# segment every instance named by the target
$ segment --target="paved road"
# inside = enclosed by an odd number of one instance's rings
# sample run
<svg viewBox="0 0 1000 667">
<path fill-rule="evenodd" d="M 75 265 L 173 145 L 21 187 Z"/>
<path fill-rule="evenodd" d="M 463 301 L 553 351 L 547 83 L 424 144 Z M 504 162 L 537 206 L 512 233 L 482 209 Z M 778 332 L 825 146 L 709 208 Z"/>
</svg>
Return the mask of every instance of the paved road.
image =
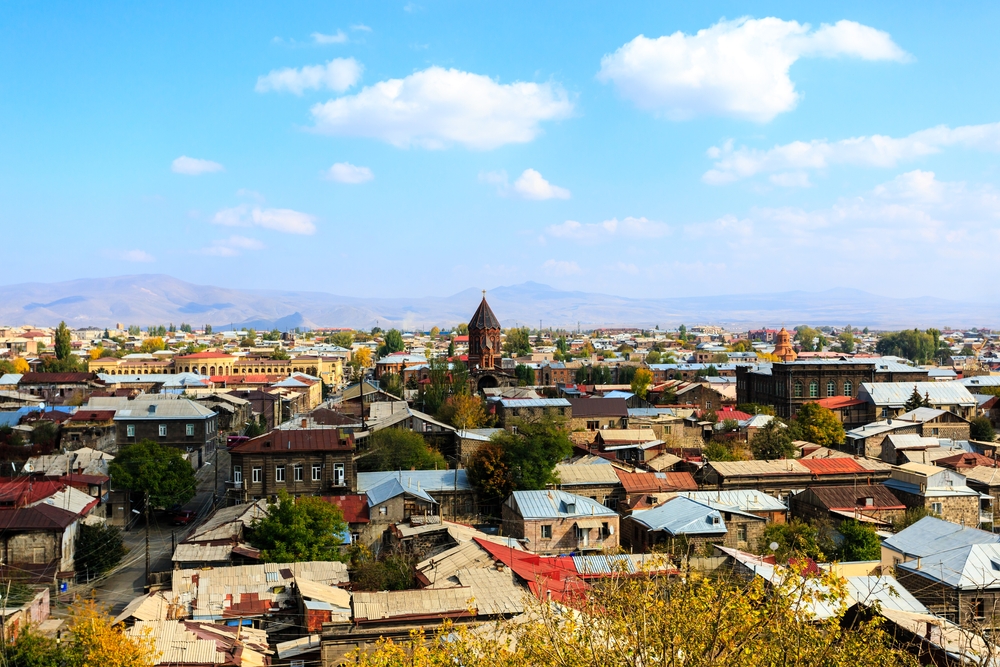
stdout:
<svg viewBox="0 0 1000 667">
<path fill-rule="evenodd" d="M 95 582 L 76 584 L 68 593 L 59 595 L 61 601 L 70 602 L 75 595 L 89 596 L 92 590 L 99 601 L 110 606 L 114 614 L 120 612 L 130 601 L 144 592 L 145 578 L 145 529 L 141 518 L 124 536 L 125 543 L 129 551 L 124 560 L 116 569 Z M 150 523 L 150 572 L 166 571 L 172 569 L 172 538 L 180 542 L 193 526 L 171 526 L 168 518 L 154 513 Z M 183 508 L 199 512 L 199 521 L 211 511 L 216 470 L 214 465 L 205 465 L 195 473 L 198 485 L 196 496 Z M 222 447 L 218 454 L 218 497 L 223 500 L 225 492 L 224 482 L 227 478 L 229 467 L 229 455 Z"/>
</svg>

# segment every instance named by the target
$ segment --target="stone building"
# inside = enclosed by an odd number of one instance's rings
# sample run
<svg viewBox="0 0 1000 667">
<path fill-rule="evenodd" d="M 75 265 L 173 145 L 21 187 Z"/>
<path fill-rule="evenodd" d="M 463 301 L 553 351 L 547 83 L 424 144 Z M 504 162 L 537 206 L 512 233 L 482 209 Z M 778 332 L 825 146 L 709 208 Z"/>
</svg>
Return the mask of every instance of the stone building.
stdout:
<svg viewBox="0 0 1000 667">
<path fill-rule="evenodd" d="M 1000 624 L 1000 574 L 994 566 L 984 564 L 1000 563 L 1000 545 L 995 544 L 958 544 L 952 548 L 895 565 L 896 579 L 933 613 L 968 629 L 988 634 Z"/>
<path fill-rule="evenodd" d="M 468 325 L 468 366 L 471 380 L 477 392 L 490 387 L 517 386 L 516 378 L 502 370 L 501 325 L 486 300 L 484 290 L 483 298 Z"/>
<path fill-rule="evenodd" d="M 113 453 L 117 450 L 116 427 L 114 420 L 115 416 L 115 410 L 89 410 L 81 408 L 62 424 L 61 446 L 65 449 L 73 450 L 85 447 L 106 452 Z"/>
<path fill-rule="evenodd" d="M 516 491 L 503 503 L 502 512 L 504 535 L 527 541 L 527 548 L 537 554 L 552 554 L 613 549 L 619 546 L 619 516 L 616 512 L 589 498 L 557 490 Z"/>
<path fill-rule="evenodd" d="M 218 422 L 216 413 L 192 400 L 169 395 L 141 395 L 118 409 L 115 414 L 116 438 L 119 447 L 148 439 L 163 445 L 177 448 L 189 453 L 192 466 L 199 469 L 215 451 L 218 438 Z"/>
<path fill-rule="evenodd" d="M 914 463 L 908 463 L 903 465 L 893 467 L 891 475 L 884 483 L 907 508 L 923 508 L 945 520 L 965 526 L 977 527 L 982 523 L 992 523 L 992 499 L 988 496 L 983 498 L 979 492 L 969 487 L 964 476 L 954 471 L 936 466 Z M 986 521 L 980 520 L 987 517 Z"/>
<path fill-rule="evenodd" d="M 638 552 L 647 552 L 655 548 L 663 548 L 676 555 L 700 552 L 706 544 L 715 544 L 743 550 L 754 549 L 767 523 L 765 518 L 731 507 L 714 507 L 712 503 L 679 496 L 651 509 L 635 511 L 623 520 L 622 537 L 624 546 Z"/>
</svg>

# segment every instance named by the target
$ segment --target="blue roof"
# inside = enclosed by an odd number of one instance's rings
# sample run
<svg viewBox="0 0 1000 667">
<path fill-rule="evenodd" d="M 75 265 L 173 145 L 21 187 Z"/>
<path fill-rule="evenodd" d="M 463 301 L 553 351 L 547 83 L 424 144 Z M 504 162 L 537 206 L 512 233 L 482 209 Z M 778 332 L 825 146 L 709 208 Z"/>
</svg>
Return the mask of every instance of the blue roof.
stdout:
<svg viewBox="0 0 1000 667">
<path fill-rule="evenodd" d="M 961 546 L 896 565 L 900 569 L 920 574 L 955 588 L 980 590 L 986 588 L 995 588 L 1000 586 L 1000 544 L 993 543 L 987 544 L 980 543 Z"/>
<path fill-rule="evenodd" d="M 468 491 L 472 488 L 468 480 L 466 470 L 427 470 L 405 471 L 363 472 L 357 474 L 357 492 L 363 493 L 378 486 L 389 479 L 397 479 L 405 487 L 415 489 L 419 485 L 422 490 L 430 492 L 441 491 Z"/>
<path fill-rule="evenodd" d="M 665 531 L 672 535 L 691 534 L 716 534 L 728 532 L 721 513 L 705 504 L 682 496 L 678 496 L 653 509 L 632 512 L 631 518 L 654 531 Z"/>
<path fill-rule="evenodd" d="M 420 499 L 430 503 L 436 503 L 435 499 L 428 495 L 426 491 L 417 487 L 416 485 L 404 487 L 397 478 L 386 479 L 383 483 L 366 491 L 369 508 L 385 502 L 390 499 L 403 495 L 409 495 Z"/>
<path fill-rule="evenodd" d="M 19 422 L 22 415 L 17 412 L 0 412 L 0 426 L 8 426 L 12 427 L 17 425 Z"/>
<path fill-rule="evenodd" d="M 558 490 L 538 490 L 536 491 L 515 491 L 508 500 L 508 504 L 513 503 L 524 519 L 563 519 L 592 516 L 601 517 L 618 517 L 616 512 L 592 499 Z"/>
<path fill-rule="evenodd" d="M 980 544 L 1000 543 L 1000 535 L 961 525 L 933 517 L 925 517 L 900 532 L 885 539 L 883 543 L 886 547 L 910 557 L 921 557 L 967 545 Z"/>
<path fill-rule="evenodd" d="M 618 398 L 627 399 L 635 396 L 634 392 L 618 390 L 614 390 L 604 394 L 604 398 Z"/>
</svg>

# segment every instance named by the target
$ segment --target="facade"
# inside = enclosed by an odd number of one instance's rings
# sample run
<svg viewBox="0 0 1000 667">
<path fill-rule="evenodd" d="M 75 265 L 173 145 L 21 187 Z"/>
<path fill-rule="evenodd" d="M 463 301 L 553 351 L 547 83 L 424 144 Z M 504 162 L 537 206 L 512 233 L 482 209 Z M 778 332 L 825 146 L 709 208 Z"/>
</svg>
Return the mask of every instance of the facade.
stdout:
<svg viewBox="0 0 1000 667">
<path fill-rule="evenodd" d="M 346 493 L 356 487 L 357 475 L 353 459 L 354 447 L 354 435 L 346 430 L 327 428 L 296 428 L 277 429 L 229 448 L 231 467 L 229 482 L 231 497 L 241 502 L 275 497 L 280 489 L 292 496 L 332 495 Z"/>
<path fill-rule="evenodd" d="M 594 431 L 602 429 L 623 429 L 628 427 L 628 407 L 624 398 L 579 398 L 575 399 L 568 399 L 572 408 L 572 417 L 567 424 L 571 431 L 582 430 Z"/>
<path fill-rule="evenodd" d="M 534 421 L 546 416 L 561 418 L 572 419 L 572 405 L 569 400 L 561 398 L 541 399 L 515 398 L 513 399 L 502 399 L 496 402 L 498 416 L 501 425 L 506 426 L 514 419 L 523 419 L 529 421 Z"/>
<path fill-rule="evenodd" d="M 502 353 L 501 340 L 501 325 L 486 300 L 484 290 L 482 301 L 468 324 L 468 349 L 467 363 L 470 374 L 470 381 L 478 392 L 491 387 L 517 386 L 516 379 L 504 370 L 501 360 Z"/>
<path fill-rule="evenodd" d="M 857 397 L 869 403 L 869 416 L 871 420 L 895 418 L 908 413 L 905 406 L 915 392 L 929 403 L 929 407 L 950 412 L 966 420 L 970 420 L 977 415 L 978 403 L 965 386 L 958 382 L 947 382 L 885 381 L 872 383 L 863 383 Z"/>
<path fill-rule="evenodd" d="M 607 462 L 600 463 L 556 464 L 555 471 L 559 481 L 554 487 L 572 494 L 587 497 L 609 508 L 614 509 L 618 507 L 618 502 L 623 498 L 623 488 L 617 470 Z"/>
<path fill-rule="evenodd" d="M 893 468 L 891 478 L 883 482 L 903 504 L 910 508 L 924 508 L 942 519 L 965 526 L 977 527 L 982 523 L 992 523 L 992 499 L 988 496 L 984 498 L 966 484 L 966 478 L 954 471 L 934 466 L 916 463 L 908 463 Z"/>
<path fill-rule="evenodd" d="M 62 424 L 61 446 L 66 449 L 73 450 L 85 447 L 96 450 L 113 453 L 117 450 L 116 426 L 114 421 L 115 415 L 115 410 L 92 410 L 80 409 Z"/>
<path fill-rule="evenodd" d="M 933 613 L 965 628 L 988 633 L 1000 625 L 1000 573 L 991 563 L 1000 563 L 1000 544 L 967 544 L 901 563 L 895 567 L 897 580 Z"/>
<path fill-rule="evenodd" d="M 882 528 L 887 527 L 905 514 L 906 507 L 886 486 L 879 484 L 852 486 L 810 487 L 789 497 L 789 507 L 793 517 L 806 520 L 821 519 L 829 519 L 835 526 L 848 519 L 854 519 Z"/>
<path fill-rule="evenodd" d="M 736 366 L 738 404 L 754 403 L 774 406 L 779 417 L 789 420 L 804 403 L 834 396 L 857 397 L 863 383 L 901 382 L 924 382 L 927 378 L 927 371 L 890 361 L 850 359 L 830 360 L 825 359 L 815 360 L 810 359 L 752 366 Z"/>
<path fill-rule="evenodd" d="M 189 399 L 152 395 L 142 395 L 126 403 L 125 407 L 117 409 L 115 416 L 116 436 L 118 447 L 148 439 L 163 445 L 181 449 L 189 453 L 192 466 L 199 469 L 216 449 L 218 437 L 218 420 L 215 412 Z"/>
<path fill-rule="evenodd" d="M 651 509 L 635 511 L 623 521 L 623 544 L 637 552 L 647 552 L 655 548 L 665 548 L 675 555 L 684 555 L 702 550 L 706 544 L 717 544 L 727 547 L 745 550 L 755 548 L 768 521 L 764 518 L 729 506 L 717 507 L 707 502 L 679 496 Z"/>
<path fill-rule="evenodd" d="M 592 499 L 557 490 L 541 491 L 515 491 L 504 503 L 502 509 L 504 535 L 526 541 L 527 548 L 537 554 L 552 554 L 611 549 L 616 549 L 619 544 L 619 514 Z"/>
</svg>

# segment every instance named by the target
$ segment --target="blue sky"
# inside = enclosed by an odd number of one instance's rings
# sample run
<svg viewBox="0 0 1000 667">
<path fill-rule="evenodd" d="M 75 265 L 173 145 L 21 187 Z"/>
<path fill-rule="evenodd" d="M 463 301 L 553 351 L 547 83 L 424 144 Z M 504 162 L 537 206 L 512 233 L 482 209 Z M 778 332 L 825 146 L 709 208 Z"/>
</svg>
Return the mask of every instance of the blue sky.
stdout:
<svg viewBox="0 0 1000 667">
<path fill-rule="evenodd" d="M 0 37 L 0 222 L 7 235 L 5 282 L 48 281 L 138 273 L 160 273 L 220 286 L 319 290 L 363 296 L 439 295 L 534 280 L 569 289 L 654 297 L 853 287 L 891 296 L 932 295 L 968 299 L 967 266 L 989 265 L 1000 227 L 997 160 L 1000 143 L 997 29 L 1000 6 L 896 3 L 697 3 L 459 3 L 416 1 L 373 3 L 19 3 L 6 5 Z"/>
</svg>

